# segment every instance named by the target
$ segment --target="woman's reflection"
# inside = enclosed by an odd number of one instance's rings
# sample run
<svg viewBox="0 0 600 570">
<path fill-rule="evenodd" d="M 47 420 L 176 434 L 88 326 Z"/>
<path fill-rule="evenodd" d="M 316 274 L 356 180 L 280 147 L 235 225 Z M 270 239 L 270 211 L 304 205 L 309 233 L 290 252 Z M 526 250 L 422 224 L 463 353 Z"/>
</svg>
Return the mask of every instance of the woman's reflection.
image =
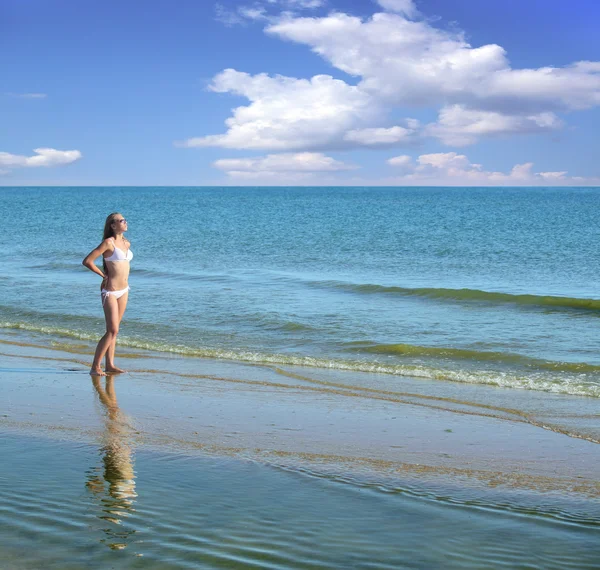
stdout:
<svg viewBox="0 0 600 570">
<path fill-rule="evenodd" d="M 127 416 L 118 408 L 113 376 L 106 375 L 104 388 L 100 377 L 92 377 L 92 382 L 102 407 L 105 428 L 103 434 L 101 451 L 103 467 L 95 467 L 88 472 L 87 488 L 99 498 L 103 512 L 99 518 L 109 522 L 112 527 L 103 529 L 108 537 L 108 546 L 114 549 L 126 548 L 128 540 L 135 531 L 116 528 L 112 525 L 121 525 L 122 521 L 133 512 L 136 494 L 131 437 L 134 430 Z"/>
</svg>

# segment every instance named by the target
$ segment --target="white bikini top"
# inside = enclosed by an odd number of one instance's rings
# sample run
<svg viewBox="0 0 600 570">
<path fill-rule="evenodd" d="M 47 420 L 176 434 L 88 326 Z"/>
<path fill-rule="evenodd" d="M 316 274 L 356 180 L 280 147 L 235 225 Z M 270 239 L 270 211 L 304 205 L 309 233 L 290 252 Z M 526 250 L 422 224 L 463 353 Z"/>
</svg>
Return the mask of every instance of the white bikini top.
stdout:
<svg viewBox="0 0 600 570">
<path fill-rule="evenodd" d="M 104 257 L 104 261 L 131 261 L 133 257 L 133 252 L 132 254 L 130 247 L 126 253 L 115 245 L 114 244 L 114 239 L 113 242 L 114 250 L 110 257 Z"/>
</svg>

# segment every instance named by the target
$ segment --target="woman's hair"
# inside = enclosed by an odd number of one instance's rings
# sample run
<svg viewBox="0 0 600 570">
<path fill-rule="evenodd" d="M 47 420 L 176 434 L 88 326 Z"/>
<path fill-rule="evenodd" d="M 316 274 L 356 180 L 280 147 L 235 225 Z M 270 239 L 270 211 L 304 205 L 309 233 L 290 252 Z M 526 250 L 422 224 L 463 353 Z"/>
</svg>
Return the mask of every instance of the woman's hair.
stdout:
<svg viewBox="0 0 600 570">
<path fill-rule="evenodd" d="M 111 237 L 115 237 L 115 234 L 112 225 L 115 221 L 115 217 L 120 216 L 120 213 L 114 212 L 109 215 L 106 220 L 104 228 L 103 236 L 103 240 Z"/>
<path fill-rule="evenodd" d="M 115 238 L 115 233 L 112 227 L 116 217 L 121 215 L 119 212 L 113 212 L 106 218 L 103 234 L 103 241 L 111 237 Z M 105 262 L 103 257 L 103 268 L 105 275 L 107 272 L 107 270 Z"/>
</svg>

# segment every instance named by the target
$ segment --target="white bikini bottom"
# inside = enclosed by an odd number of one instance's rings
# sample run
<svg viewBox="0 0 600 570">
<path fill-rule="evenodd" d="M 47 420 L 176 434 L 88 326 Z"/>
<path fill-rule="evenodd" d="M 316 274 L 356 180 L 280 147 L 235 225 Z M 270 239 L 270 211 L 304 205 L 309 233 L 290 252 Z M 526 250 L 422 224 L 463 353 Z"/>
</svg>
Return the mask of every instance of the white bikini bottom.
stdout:
<svg viewBox="0 0 600 570">
<path fill-rule="evenodd" d="M 113 296 L 117 299 L 118 299 L 130 291 L 130 287 L 129 286 L 124 289 L 116 291 L 111 291 L 104 289 L 101 290 L 102 307 L 105 303 L 108 297 L 112 295 Z"/>
</svg>

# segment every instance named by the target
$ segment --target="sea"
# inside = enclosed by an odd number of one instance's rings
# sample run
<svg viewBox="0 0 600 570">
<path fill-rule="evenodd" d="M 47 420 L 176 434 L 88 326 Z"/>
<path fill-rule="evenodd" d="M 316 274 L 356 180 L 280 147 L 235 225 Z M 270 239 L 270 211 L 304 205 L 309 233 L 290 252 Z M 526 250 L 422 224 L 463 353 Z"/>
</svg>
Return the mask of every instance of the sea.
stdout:
<svg viewBox="0 0 600 570">
<path fill-rule="evenodd" d="M 126 217 L 132 253 L 129 302 L 120 332 L 117 356 L 128 349 L 172 357 L 285 367 L 318 375 L 336 374 L 350 384 L 354 375 L 368 377 L 369 388 L 399 392 L 406 383 L 434 385 L 457 401 L 481 385 L 488 388 L 477 396 L 482 407 L 488 394 L 510 394 L 511 408 L 545 402 L 561 419 L 540 426 L 595 445 L 600 443 L 600 188 L 260 187 L 0 187 L 0 337 L 62 349 L 80 341 L 92 347 L 104 332 L 99 278 L 80 264 L 84 257 L 101 242 L 104 220 L 113 211 Z M 530 500 L 517 508 L 426 492 L 387 488 L 297 471 L 276 471 L 256 463 L 238 464 L 233 460 L 138 453 L 137 468 L 148 466 L 147 491 L 160 498 L 167 480 L 176 493 L 133 515 L 138 531 L 161 539 L 128 548 L 129 558 L 110 558 L 130 539 L 97 527 L 100 540 L 85 554 L 93 492 L 74 500 L 66 490 L 92 462 L 97 449 L 83 443 L 50 444 L 35 438 L 27 442 L 36 459 L 19 454 L 23 441 L 5 433 L 0 440 L 4 455 L 18 458 L 11 471 L 0 472 L 0 527 L 7 531 L 10 521 L 20 520 L 21 530 L 7 532 L 0 549 L 11 561 L 7 568 L 36 568 L 36 547 L 47 553 L 44 567 L 279 568 L 600 568 L 600 510 L 597 497 L 581 508 L 537 509 Z M 41 460 L 64 484 L 55 486 L 34 468 Z M 67 467 L 66 457 L 80 457 L 81 467 Z M 67 516 L 63 508 L 70 500 L 79 505 Z M 14 477 L 25 482 L 14 499 Z M 34 517 L 35 504 L 41 504 L 48 513 Z M 204 525 L 211 531 L 201 540 L 196 530 Z M 28 503 L 35 494 L 54 497 Z M 252 480 L 253 493 L 240 492 Z M 71 552 L 68 565 L 59 552 Z M 198 508 L 186 512 L 190 499 Z"/>
<path fill-rule="evenodd" d="M 133 254 L 129 304 L 119 337 L 119 345 L 193 356 L 298 365 L 499 386 L 600 398 L 600 189 L 596 188 L 159 188 L 1 188 L 0 208 L 4 229 L 0 236 L 0 327 L 68 338 L 96 340 L 103 326 L 98 277 L 81 266 L 82 259 L 101 242 L 104 220 L 109 212 L 119 211 L 127 218 Z"/>
</svg>

